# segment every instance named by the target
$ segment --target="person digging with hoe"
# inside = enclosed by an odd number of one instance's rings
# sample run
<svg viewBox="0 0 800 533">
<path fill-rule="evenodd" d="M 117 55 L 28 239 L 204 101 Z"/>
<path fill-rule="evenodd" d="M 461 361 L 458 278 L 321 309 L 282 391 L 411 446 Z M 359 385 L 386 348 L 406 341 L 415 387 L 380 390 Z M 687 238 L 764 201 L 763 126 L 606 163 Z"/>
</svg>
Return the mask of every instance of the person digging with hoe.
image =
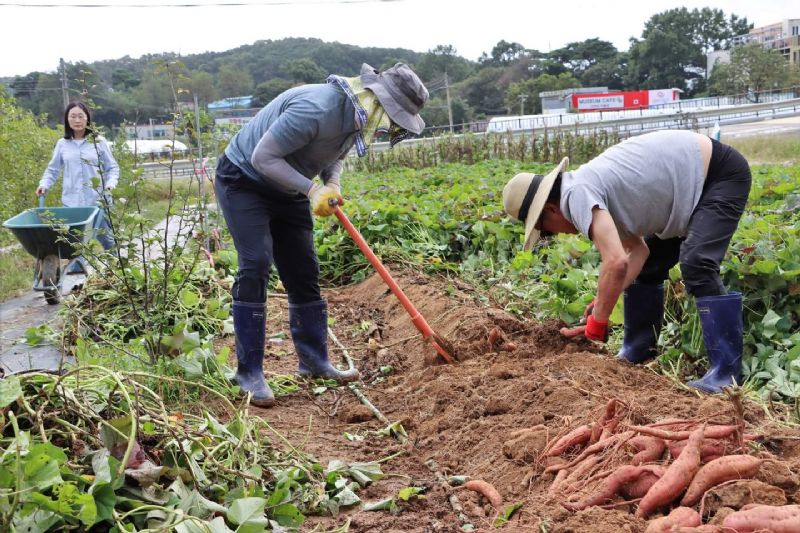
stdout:
<svg viewBox="0 0 800 533">
<path fill-rule="evenodd" d="M 720 278 L 720 264 L 744 210 L 750 189 L 751 175 L 747 161 L 736 150 L 706 136 L 688 131 L 660 131 L 633 137 L 614 146 L 575 171 L 567 172 L 567 157 L 546 177 L 522 172 L 511 179 L 503 190 L 504 211 L 525 224 L 525 249 L 530 249 L 541 234 L 582 233 L 592 240 L 602 256 L 596 299 L 587 307 L 584 326 L 561 329 L 568 338 L 583 335 L 589 339 L 606 343 L 608 336 L 608 319 L 620 294 L 624 292 L 624 341 L 618 356 L 636 365 L 655 357 L 664 308 L 664 283 L 672 266 L 679 262 L 687 292 L 695 297 L 709 360 L 708 372 L 688 385 L 709 393 L 719 393 L 723 387 L 740 382 L 743 344 L 742 294 L 726 292 Z"/>
<path fill-rule="evenodd" d="M 313 221 L 311 215 L 330 216 L 343 201 L 340 186 L 343 160 L 354 145 L 359 156 L 364 156 L 377 131 L 388 131 L 391 146 L 422 131 L 425 125 L 419 114 L 428 98 L 428 91 L 414 72 L 405 64 L 399 63 L 381 73 L 364 63 L 359 77 L 345 78 L 331 74 L 325 84 L 311 84 L 292 88 L 278 95 L 233 137 L 217 165 L 215 191 L 238 254 L 238 270 L 232 289 L 237 362 L 236 381 L 243 392 L 250 393 L 252 404 L 264 407 L 274 405 L 274 396 L 264 377 L 263 366 L 265 342 L 267 287 L 270 268 L 274 264 L 288 295 L 290 331 L 299 360 L 299 375 L 349 382 L 359 379 L 358 369 L 338 370 L 329 361 L 327 342 L 327 302 L 322 299 L 319 284 L 319 265 L 313 243 Z M 322 183 L 312 181 L 318 175 Z"/>
</svg>

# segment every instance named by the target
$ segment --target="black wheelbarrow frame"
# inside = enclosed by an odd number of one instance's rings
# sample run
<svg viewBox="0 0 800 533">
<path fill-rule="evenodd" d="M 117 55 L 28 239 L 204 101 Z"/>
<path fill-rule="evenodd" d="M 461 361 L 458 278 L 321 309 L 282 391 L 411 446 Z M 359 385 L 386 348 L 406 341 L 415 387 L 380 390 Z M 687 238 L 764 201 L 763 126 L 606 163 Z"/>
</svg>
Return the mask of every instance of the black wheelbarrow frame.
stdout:
<svg viewBox="0 0 800 533">
<path fill-rule="evenodd" d="M 95 206 L 85 207 L 44 207 L 44 196 L 39 197 L 40 208 L 31 208 L 5 221 L 2 225 L 12 232 L 26 251 L 36 259 L 32 287 L 34 291 L 43 291 L 48 304 L 55 304 L 60 301 L 67 268 L 62 268 L 62 261 L 74 259 L 80 255 L 82 246 L 95 236 L 95 224 L 100 208 Z"/>
</svg>

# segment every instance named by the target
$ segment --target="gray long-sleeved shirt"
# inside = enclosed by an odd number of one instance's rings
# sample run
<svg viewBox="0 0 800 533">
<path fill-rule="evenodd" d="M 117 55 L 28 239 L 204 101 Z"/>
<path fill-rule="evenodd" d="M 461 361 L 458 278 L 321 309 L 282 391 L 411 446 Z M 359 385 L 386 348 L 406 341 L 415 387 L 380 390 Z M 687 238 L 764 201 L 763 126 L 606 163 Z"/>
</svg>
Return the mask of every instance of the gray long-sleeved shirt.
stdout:
<svg viewBox="0 0 800 533">
<path fill-rule="evenodd" d="M 57 180 L 59 173 L 63 170 L 62 205 L 69 207 L 94 206 L 98 203 L 99 196 L 105 189 L 117 187 L 119 175 L 119 167 L 110 150 L 105 140 L 99 139 L 95 142 L 85 139 L 79 140 L 62 138 L 57 143 L 50 161 L 38 185 L 50 190 Z M 93 187 L 92 180 L 96 176 L 100 182 L 97 187 Z"/>
<path fill-rule="evenodd" d="M 353 146 L 356 132 L 354 107 L 343 90 L 334 84 L 310 84 L 291 89 L 278 96 L 264 108 L 232 138 L 225 152 L 226 156 L 248 176 L 257 180 L 268 180 L 283 189 L 305 194 L 311 186 L 311 179 L 318 175 L 325 181 L 334 176 L 336 182 L 341 171 L 341 160 Z M 256 152 L 267 156 L 253 158 Z"/>
</svg>

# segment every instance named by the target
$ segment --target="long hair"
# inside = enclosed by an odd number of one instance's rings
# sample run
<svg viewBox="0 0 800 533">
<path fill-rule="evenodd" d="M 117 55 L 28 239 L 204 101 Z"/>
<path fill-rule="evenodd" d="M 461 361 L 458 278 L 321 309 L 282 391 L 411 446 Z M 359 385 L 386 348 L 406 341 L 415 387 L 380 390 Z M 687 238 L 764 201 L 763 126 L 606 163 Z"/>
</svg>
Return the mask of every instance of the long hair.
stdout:
<svg viewBox="0 0 800 533">
<path fill-rule="evenodd" d="M 70 139 L 74 138 L 74 130 L 70 127 L 68 119 L 69 112 L 76 107 L 80 108 L 87 116 L 86 129 L 86 137 L 93 133 L 91 127 L 91 114 L 89 108 L 82 102 L 75 101 L 70 103 L 66 108 L 64 115 L 64 139 Z"/>
</svg>

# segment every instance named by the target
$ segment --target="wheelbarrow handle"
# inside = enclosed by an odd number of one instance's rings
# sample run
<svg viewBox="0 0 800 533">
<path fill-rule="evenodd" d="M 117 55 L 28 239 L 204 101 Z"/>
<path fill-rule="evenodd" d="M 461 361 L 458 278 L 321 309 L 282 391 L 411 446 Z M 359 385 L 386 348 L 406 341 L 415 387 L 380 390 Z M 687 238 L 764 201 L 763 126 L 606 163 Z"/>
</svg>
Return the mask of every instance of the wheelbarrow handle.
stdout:
<svg viewBox="0 0 800 533">
<path fill-rule="evenodd" d="M 436 342 L 433 330 L 422 315 L 418 311 L 378 258 L 373 252 L 364 238 L 341 209 L 337 206 L 334 211 L 336 217 L 355 242 L 359 248 L 403 306 L 411 317 L 412 322 L 421 333 L 425 339 L 433 342 L 434 346 L 448 363 L 452 363 L 452 357 Z"/>
</svg>

